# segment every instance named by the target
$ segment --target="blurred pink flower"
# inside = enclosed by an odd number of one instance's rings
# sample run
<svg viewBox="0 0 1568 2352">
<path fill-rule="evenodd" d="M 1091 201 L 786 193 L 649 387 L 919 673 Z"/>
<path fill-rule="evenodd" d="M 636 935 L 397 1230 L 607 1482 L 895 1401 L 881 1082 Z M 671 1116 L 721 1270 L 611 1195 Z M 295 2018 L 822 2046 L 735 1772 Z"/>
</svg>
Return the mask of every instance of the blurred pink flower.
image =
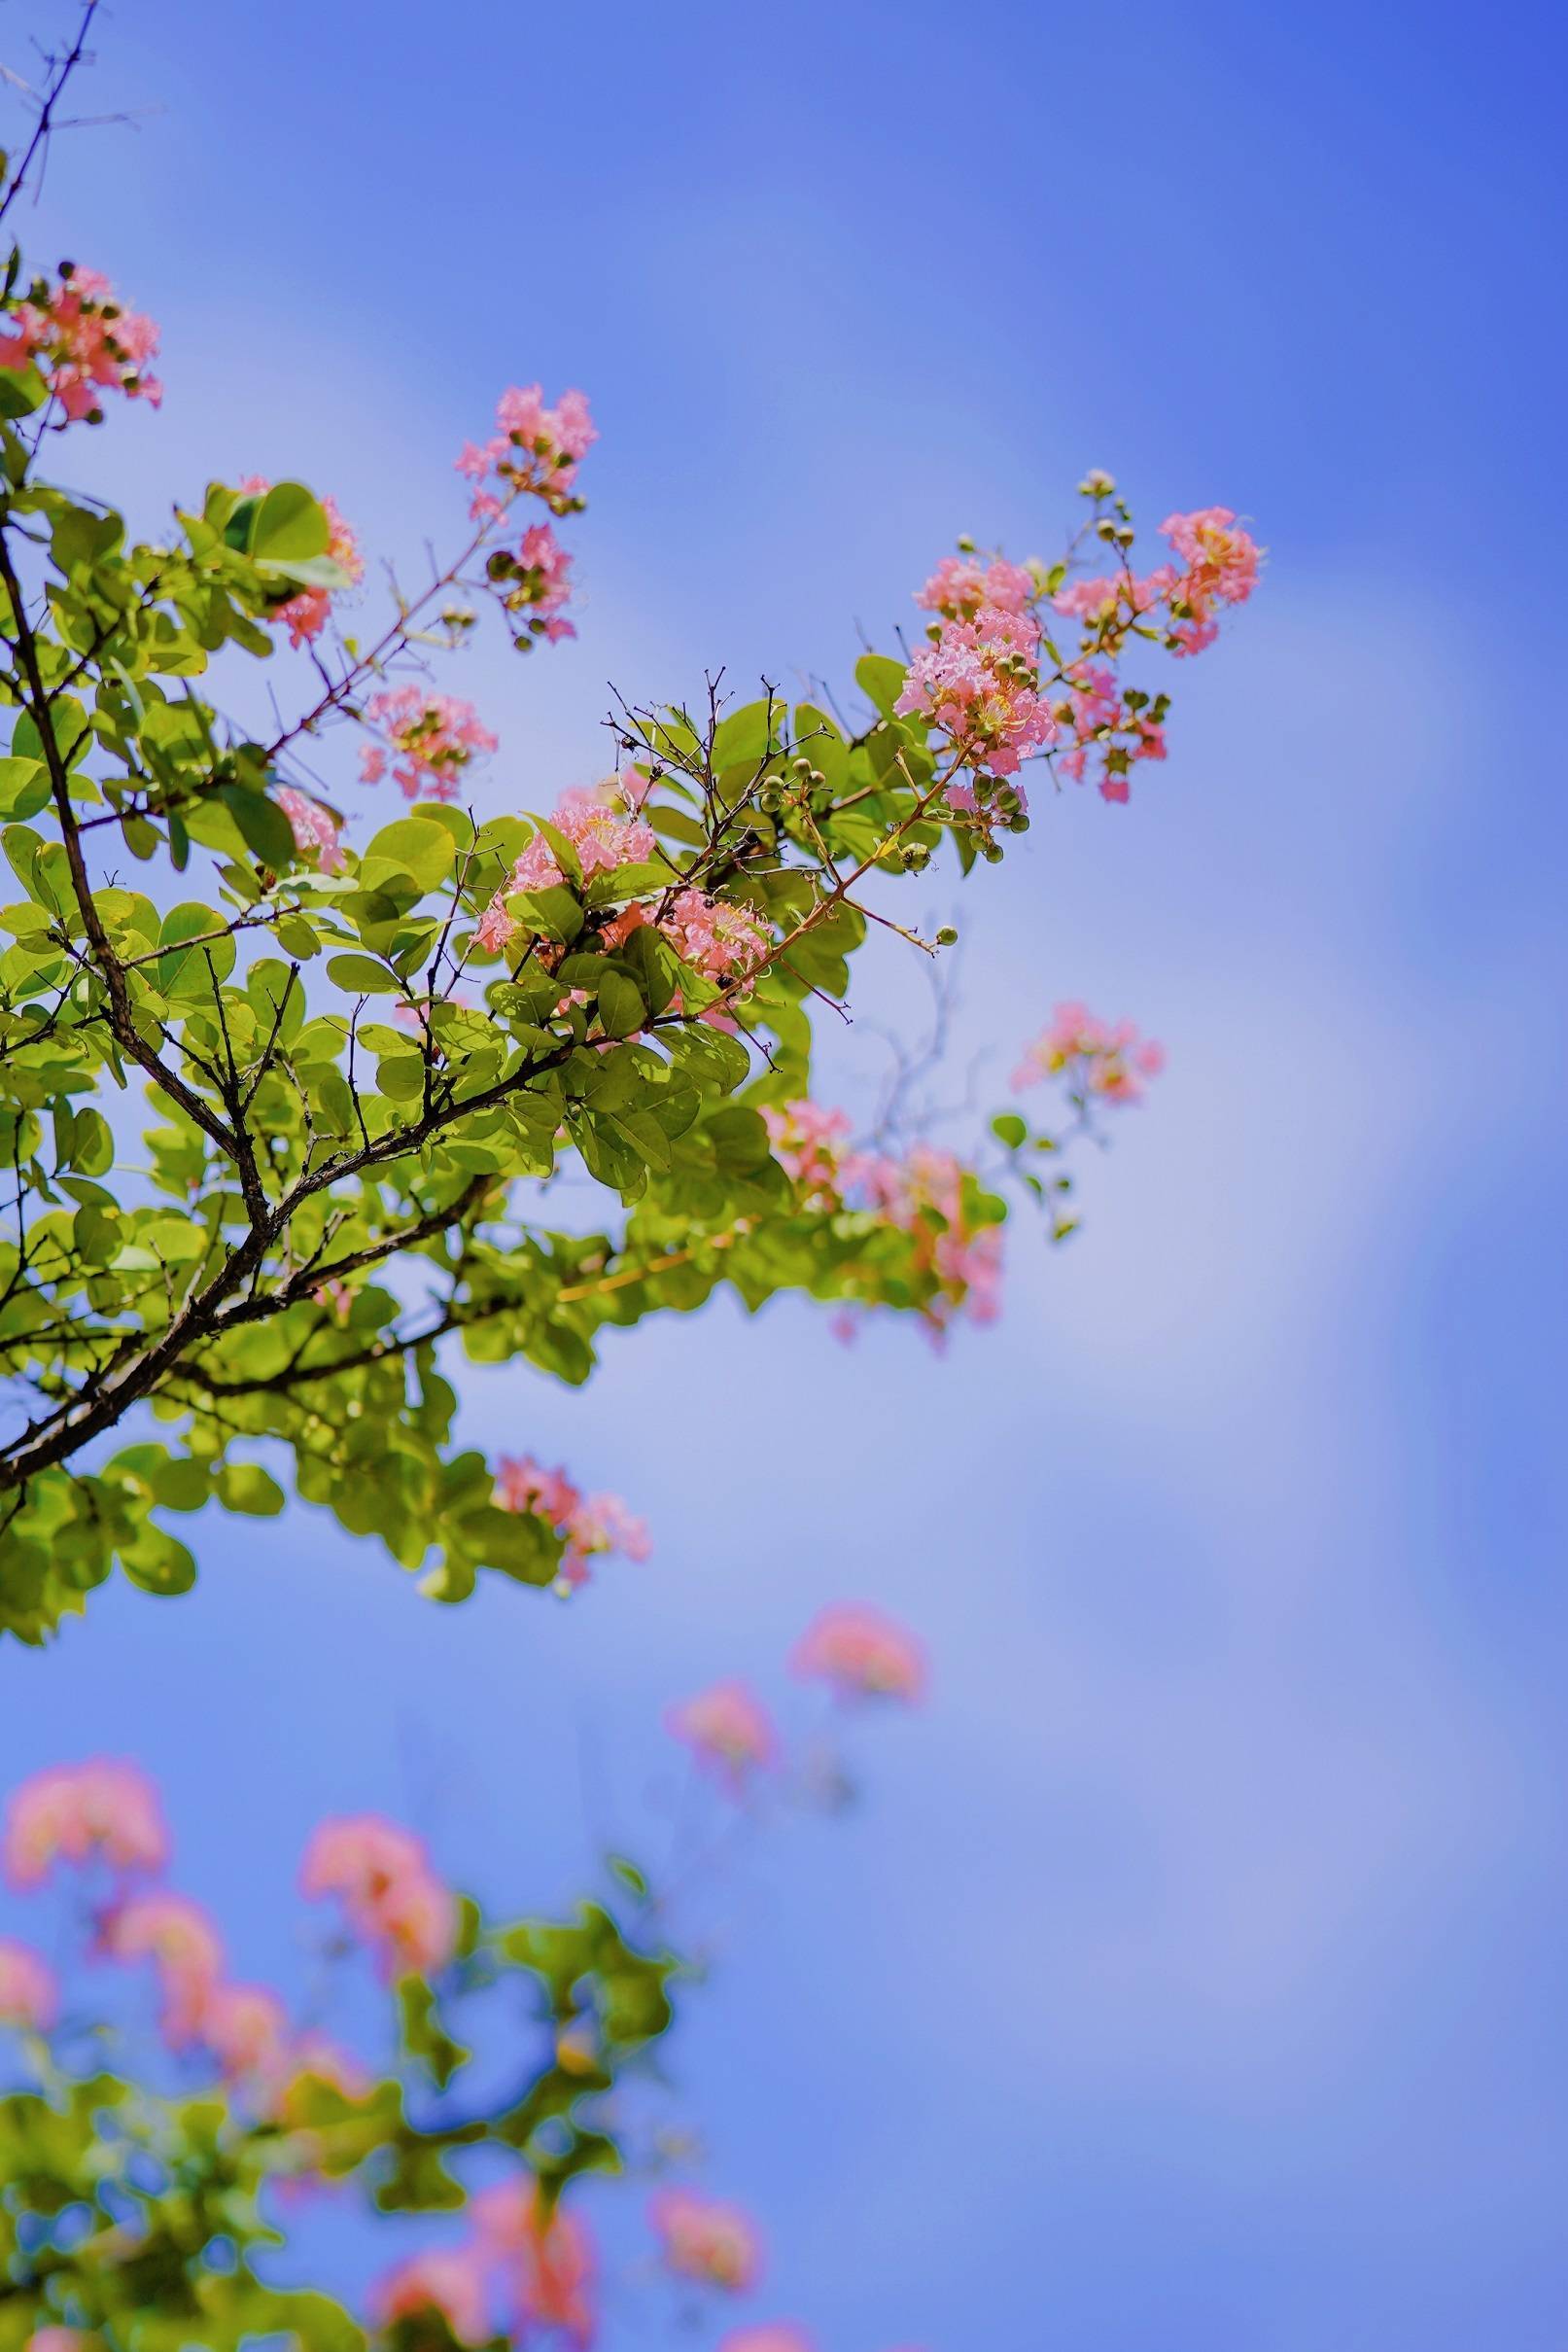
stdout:
<svg viewBox="0 0 1568 2352">
<path fill-rule="evenodd" d="M 841 1604 L 822 1610 L 797 1645 L 790 1659 L 791 1671 L 800 1677 L 824 1679 L 843 1697 L 891 1698 L 915 1703 L 926 1693 L 927 1671 L 923 1647 L 909 1630 L 868 1604 Z"/>
</svg>

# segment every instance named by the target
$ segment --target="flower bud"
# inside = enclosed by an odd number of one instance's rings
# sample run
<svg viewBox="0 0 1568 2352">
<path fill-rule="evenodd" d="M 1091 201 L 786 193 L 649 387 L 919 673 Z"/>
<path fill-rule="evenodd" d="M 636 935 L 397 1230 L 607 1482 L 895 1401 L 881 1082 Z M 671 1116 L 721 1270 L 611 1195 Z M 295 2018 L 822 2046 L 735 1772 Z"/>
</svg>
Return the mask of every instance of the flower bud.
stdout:
<svg viewBox="0 0 1568 2352">
<path fill-rule="evenodd" d="M 938 929 L 935 934 L 935 943 L 941 947 L 950 947 L 958 944 L 958 932 L 955 927 L 948 925 Z"/>
</svg>

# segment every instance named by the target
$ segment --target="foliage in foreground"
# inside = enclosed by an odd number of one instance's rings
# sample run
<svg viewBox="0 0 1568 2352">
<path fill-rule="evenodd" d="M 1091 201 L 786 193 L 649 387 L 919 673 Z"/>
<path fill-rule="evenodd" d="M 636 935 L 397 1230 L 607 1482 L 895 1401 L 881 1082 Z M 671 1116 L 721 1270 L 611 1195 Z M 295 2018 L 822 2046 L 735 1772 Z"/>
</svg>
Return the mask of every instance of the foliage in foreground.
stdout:
<svg viewBox="0 0 1568 2352">
<path fill-rule="evenodd" d="M 625 1858 L 607 1857 L 604 1884 L 563 1917 L 494 1917 L 441 1879 L 420 1839 L 373 1814 L 322 1822 L 305 1854 L 300 1890 L 343 1922 L 324 1946 L 309 2016 L 301 2019 L 267 1987 L 232 1979 L 217 1922 L 165 1878 L 170 1846 L 157 1793 L 134 1765 L 99 1760 L 40 1772 L 12 1795 L 2 1845 L 6 1877 L 32 1898 L 62 1879 L 74 1898 L 74 1962 L 66 1984 L 35 1946 L 0 1935 L 0 2045 L 17 2058 L 0 2078 L 0 2352 L 223 2352 L 279 2336 L 317 2352 L 453 2352 L 453 2346 L 591 2343 L 610 2300 L 638 2304 L 640 2333 L 677 2317 L 686 2332 L 748 2300 L 762 2279 L 761 2238 L 749 2217 L 690 2181 L 696 2143 L 671 2122 L 664 2041 L 700 1987 L 702 1970 L 667 1948 L 668 1904 Z M 845 1789 L 837 1738 L 785 1749 L 770 1709 L 744 1684 L 728 1681 L 670 1710 L 669 1725 L 741 1829 L 788 1804 L 834 1808 Z M 826 1610 L 797 1645 L 794 1671 L 829 1688 L 839 1715 L 920 1699 L 925 1664 L 905 1630 L 866 1608 Z M 329 2193 L 388 2239 L 360 2311 L 292 2284 L 291 2222 Z M 646 2260 L 612 2278 L 592 2229 L 594 2202 L 639 2191 L 664 2283 L 649 2290 Z M 695 1852 L 672 1852 L 667 1879 L 687 1893 L 732 1832 L 721 1818 Z M 805 2346 L 796 2330 L 762 2328 L 729 2335 L 728 2352 Z M 367 2005 L 352 1985 L 369 1958 L 384 1988 L 379 2032 L 364 2034 Z M 138 1986 L 150 1974 L 157 1995 L 157 2029 L 149 2034 Z M 349 2014 L 366 2055 L 325 2028 Z M 411 2230 L 408 2216 L 441 2216 L 436 2231 Z"/>
</svg>

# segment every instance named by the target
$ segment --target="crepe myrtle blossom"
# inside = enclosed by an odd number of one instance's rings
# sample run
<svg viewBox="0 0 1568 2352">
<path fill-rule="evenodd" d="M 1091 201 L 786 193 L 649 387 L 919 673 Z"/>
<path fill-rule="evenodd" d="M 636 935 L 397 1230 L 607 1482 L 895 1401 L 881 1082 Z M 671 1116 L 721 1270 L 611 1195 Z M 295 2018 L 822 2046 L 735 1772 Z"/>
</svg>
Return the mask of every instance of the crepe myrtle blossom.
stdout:
<svg viewBox="0 0 1568 2352">
<path fill-rule="evenodd" d="M 276 799 L 290 823 L 296 850 L 301 857 L 316 864 L 321 872 L 331 875 L 343 869 L 344 861 L 338 825 L 328 809 L 294 787 L 284 786 L 277 789 Z"/>
<path fill-rule="evenodd" d="M 18 1785 L 8 1806 L 3 1842 L 4 1873 L 14 1886 L 24 1889 L 41 1884 L 58 1861 L 79 1867 L 99 1859 L 119 1873 L 158 1870 L 167 1859 L 168 1842 L 156 1789 L 134 1764 L 93 1758 L 79 1765 L 46 1768 Z"/>
<path fill-rule="evenodd" d="M 0 1936 L 0 2026 L 38 2032 L 47 2030 L 58 2014 L 58 1985 L 53 1972 L 40 1954 L 17 1940 Z"/>
<path fill-rule="evenodd" d="M 1186 513 L 1171 513 L 1160 527 L 1186 569 L 1167 588 L 1167 599 L 1177 618 L 1172 634 L 1175 651 L 1192 654 L 1206 648 L 1217 636 L 1216 603 L 1238 604 L 1246 601 L 1257 587 L 1262 551 L 1230 508 L 1212 507 Z"/>
<path fill-rule="evenodd" d="M 1148 1082 L 1165 1071 L 1166 1049 L 1153 1039 L 1142 1039 L 1132 1022 L 1108 1023 L 1075 1000 L 1057 1004 L 1050 1023 L 1028 1046 L 1011 1077 L 1014 1091 L 1022 1091 L 1047 1078 L 1067 1074 L 1078 1091 L 1115 1105 L 1129 1105 L 1141 1101 Z"/>
<path fill-rule="evenodd" d="M 287 627 L 292 645 L 296 649 L 320 636 L 330 615 L 332 590 L 323 586 L 298 590 L 268 611 L 266 616 L 273 625 Z M 329 493 L 318 499 L 329 524 L 328 557 L 339 566 L 354 585 L 364 578 L 365 566 L 357 536 Z M 263 497 L 271 485 L 267 477 L 254 474 L 242 478 L 237 487 L 245 497 Z"/>
<path fill-rule="evenodd" d="M 1073 733 L 1073 749 L 1062 755 L 1057 764 L 1073 781 L 1084 782 L 1093 760 L 1099 791 L 1108 802 L 1126 803 L 1130 796 L 1130 770 L 1141 759 L 1166 759 L 1165 696 L 1153 698 L 1139 691 L 1123 692 L 1113 671 L 1101 663 L 1078 662 L 1064 674 L 1065 697 L 1056 707 L 1056 718 Z"/>
<path fill-rule="evenodd" d="M 208 1913 L 197 1902 L 174 1891 L 158 1889 L 122 1897 L 99 1917 L 97 1946 L 104 1955 L 125 1963 L 152 1960 L 161 1994 L 159 2027 L 170 2049 L 181 2050 L 201 2038 L 207 2006 L 222 1978 L 224 1954 L 220 1937 Z"/>
<path fill-rule="evenodd" d="M 558 514 L 580 503 L 573 494 L 578 463 L 599 436 L 591 421 L 587 399 L 580 391 L 566 391 L 553 407 L 546 405 L 540 384 L 506 390 L 497 404 L 495 434 L 482 444 L 467 443 L 456 461 L 457 470 L 475 485 L 469 509 L 473 519 L 483 522 L 498 518 L 510 500 L 521 494 L 538 495 Z"/>
<path fill-rule="evenodd" d="M 67 421 L 102 422 L 101 393 L 111 389 L 158 406 L 163 387 L 145 366 L 158 349 L 158 328 L 149 317 L 122 308 L 104 274 L 62 261 L 55 283 L 35 280 L 27 298 L 0 317 L 0 368 L 15 372 L 35 364 Z"/>
<path fill-rule="evenodd" d="M 657 850 L 657 838 L 650 825 L 629 801 L 625 781 L 615 776 L 593 788 L 574 788 L 562 794 L 551 813 L 549 825 L 574 846 L 584 880 L 650 860 Z M 475 934 L 480 947 L 503 953 L 518 930 L 505 903 L 512 895 L 561 886 L 567 878 L 547 836 L 540 830 L 530 840 L 481 916 Z"/>
<path fill-rule="evenodd" d="M 222 1983 L 212 1989 L 202 2006 L 198 2028 L 199 2040 L 217 2060 L 221 2074 L 229 2081 L 273 2075 L 285 2057 L 288 2044 L 288 2019 L 282 2003 L 264 1987 L 239 1983 Z"/>
<path fill-rule="evenodd" d="M 571 2340 L 585 2346 L 594 2334 L 596 2260 L 592 2237 L 581 2221 L 559 2205 L 546 2215 L 534 2180 L 500 2183 L 474 2196 L 470 2208 L 477 2255 L 517 2333 L 526 2335 L 531 2329 L 556 2330 Z"/>
<path fill-rule="evenodd" d="M 804 2330 L 789 2324 L 773 2323 L 730 2332 L 720 2341 L 716 2352 L 816 2352 L 815 2340 Z"/>
<path fill-rule="evenodd" d="M 301 1871 L 300 1887 L 308 1898 L 338 1896 L 353 1933 L 371 1949 L 387 1982 L 438 1971 L 451 1957 L 457 1939 L 458 1917 L 454 1897 L 433 1871 L 422 1840 L 377 1814 L 333 1818 L 319 1824 L 308 1845 Z"/>
<path fill-rule="evenodd" d="M 657 2194 L 649 2203 L 649 2218 L 659 2241 L 663 2265 L 675 2275 L 737 2293 L 749 2291 L 756 2282 L 761 2270 L 761 2242 L 756 2229 L 743 2210 L 689 2190 L 672 2189 Z"/>
<path fill-rule="evenodd" d="M 585 1496 L 559 1466 L 547 1470 L 532 1457 L 501 1457 L 494 1499 L 502 1509 L 540 1517 L 565 1544 L 553 1589 L 564 1596 L 589 1581 L 591 1559 L 616 1552 L 635 1562 L 646 1561 L 652 1548 L 645 1524 L 634 1516 L 619 1497 L 608 1492 Z"/>
<path fill-rule="evenodd" d="M 853 1126 L 844 1110 L 826 1107 L 799 1097 L 779 1106 L 762 1106 L 761 1115 L 767 1129 L 774 1158 L 800 1189 L 806 1206 L 831 1209 L 840 1203 L 851 1164 L 847 1148 Z"/>
<path fill-rule="evenodd" d="M 505 611 L 521 623 L 528 637 L 542 637 L 552 643 L 576 637 L 575 625 L 561 614 L 572 594 L 570 573 L 574 557 L 556 540 L 550 523 L 531 525 L 523 534 L 515 553 L 498 548 L 487 559 L 486 573 Z"/>
<path fill-rule="evenodd" d="M 1180 561 L 1163 564 L 1140 579 L 1126 568 L 1120 574 L 1066 582 L 1052 599 L 1058 613 L 1087 624 L 1098 646 L 1117 647 L 1129 628 L 1140 623 L 1162 626 L 1167 648 L 1181 655 L 1204 650 L 1217 637 L 1216 605 L 1246 602 L 1258 583 L 1262 551 L 1230 508 L 1214 507 L 1167 516 L 1161 528 Z"/>
<path fill-rule="evenodd" d="M 953 1153 L 920 1141 L 901 1158 L 858 1155 L 853 1167 L 855 1192 L 911 1239 L 917 1270 L 938 1286 L 922 1311 L 938 1339 L 959 1314 L 980 1324 L 995 1320 L 1000 1313 L 1004 1246 L 1001 1225 L 986 1221 L 971 1171 Z"/>
<path fill-rule="evenodd" d="M 1032 571 L 998 557 L 985 561 L 972 554 L 961 553 L 944 558 L 915 596 L 917 606 L 939 615 L 944 620 L 973 621 L 983 607 L 1018 614 L 1028 611 L 1039 593 L 1039 584 Z"/>
<path fill-rule="evenodd" d="M 390 771 L 407 798 L 417 798 L 422 790 L 442 801 L 455 798 L 463 772 L 477 755 L 496 752 L 499 738 L 481 724 L 472 704 L 411 685 L 382 691 L 370 699 L 364 712 L 365 722 L 386 739 L 362 748 L 361 780 L 374 784 Z"/>
<path fill-rule="evenodd" d="M 699 1763 L 714 1771 L 739 1794 L 753 1770 L 769 1767 L 777 1753 L 777 1738 L 767 1710 L 743 1681 L 729 1680 L 718 1683 L 667 1710 L 665 1722 L 672 1735 L 687 1746 Z"/>
<path fill-rule="evenodd" d="M 482 2274 L 471 2252 L 462 2250 L 426 2252 L 408 2258 L 383 2276 L 371 2293 L 371 2310 L 377 2325 L 384 2328 L 433 2312 L 440 2317 L 459 2343 L 478 2346 L 490 2334 Z"/>
<path fill-rule="evenodd" d="M 1038 691 L 1039 628 L 1029 613 L 982 604 L 971 619 L 944 621 L 934 642 L 918 647 L 909 666 L 905 685 L 893 708 L 900 714 L 918 716 L 940 728 L 970 766 L 1003 778 L 1016 774 L 1023 760 L 1044 750 L 1058 736 L 1057 720 Z"/>
<path fill-rule="evenodd" d="M 722 899 L 712 898 L 697 889 L 682 890 L 658 927 L 688 965 L 720 982 L 747 973 L 766 960 L 772 945 L 770 934 L 749 910 Z"/>
<path fill-rule="evenodd" d="M 90 2340 L 88 2336 L 77 2330 L 66 2326 L 50 2325 L 32 2333 L 26 2339 L 23 2352 L 89 2352 Z"/>
<path fill-rule="evenodd" d="M 912 1704 L 925 1696 L 927 1671 L 923 1647 L 909 1630 L 870 1604 L 836 1604 L 820 1612 L 790 1655 L 790 1670 L 799 1677 L 825 1680 L 840 1698 L 895 1699 Z"/>
</svg>

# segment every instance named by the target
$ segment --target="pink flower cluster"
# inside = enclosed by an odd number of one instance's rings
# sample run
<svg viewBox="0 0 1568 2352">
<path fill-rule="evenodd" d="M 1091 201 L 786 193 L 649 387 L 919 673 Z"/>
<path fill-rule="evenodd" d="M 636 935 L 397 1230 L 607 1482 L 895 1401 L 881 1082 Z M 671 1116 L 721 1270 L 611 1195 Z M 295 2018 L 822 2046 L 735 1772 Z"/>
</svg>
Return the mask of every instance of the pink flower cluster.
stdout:
<svg viewBox="0 0 1568 2352">
<path fill-rule="evenodd" d="M 944 558 L 915 596 L 916 605 L 948 620 L 973 621 L 984 607 L 1015 614 L 1027 613 L 1039 592 L 1031 572 L 998 557 L 983 561 L 976 556 L 959 554 Z"/>
<path fill-rule="evenodd" d="M 40 1955 L 19 1941 L 0 1935 L 0 2026 L 38 2032 L 47 2030 L 58 2013 L 58 1985 L 53 1972 Z"/>
<path fill-rule="evenodd" d="M 912 1240 L 917 1271 L 933 1279 L 939 1287 L 923 1312 L 938 1337 L 959 1314 L 981 1324 L 997 1319 L 1004 1251 L 1000 1226 L 974 1222 L 967 1195 L 969 1173 L 957 1155 L 921 1141 L 901 1159 L 885 1156 L 859 1158 L 854 1163 L 856 1184 L 873 1206 Z"/>
<path fill-rule="evenodd" d="M 916 1636 L 892 1618 L 867 1604 L 841 1603 L 821 1611 L 789 1656 L 789 1670 L 798 1678 L 823 1680 L 843 1699 L 893 1698 L 912 1703 L 923 1697 L 927 1681 L 924 1652 Z M 666 1711 L 666 1729 L 691 1750 L 698 1764 L 715 1774 L 733 1797 L 744 1796 L 753 1773 L 775 1764 L 781 1747 L 774 1721 L 765 1705 L 743 1680 L 721 1681 Z"/>
<path fill-rule="evenodd" d="M 540 497 L 559 514 L 571 507 L 577 466 L 598 436 L 590 417 L 586 396 L 575 390 L 564 393 L 554 407 L 546 406 L 540 384 L 528 387 L 507 389 L 497 405 L 495 435 L 483 444 L 467 443 L 456 462 L 459 471 L 475 484 L 470 513 L 480 522 L 495 519 L 516 496 L 527 493 Z"/>
<path fill-rule="evenodd" d="M 509 612 L 526 614 L 529 631 L 553 643 L 575 637 L 575 625 L 561 615 L 572 592 L 569 576 L 574 559 L 556 539 L 549 522 L 530 526 L 523 534 L 508 577 L 511 583 L 504 599 Z"/>
<path fill-rule="evenodd" d="M 578 2219 L 559 2208 L 546 2218 L 533 2183 L 503 2183 L 474 2196 L 470 2208 L 473 2226 L 470 2236 L 454 2247 L 415 2255 L 387 2274 L 372 2294 L 372 2313 L 380 2328 L 435 2311 L 461 2344 L 477 2345 L 499 2333 L 532 2339 L 532 2331 L 557 2332 L 561 2338 L 585 2347 L 595 2328 L 595 2258 L 591 2238 Z"/>
<path fill-rule="evenodd" d="M 501 1509 L 540 1517 L 565 1544 L 554 1589 L 563 1596 L 578 1589 L 590 1579 L 592 1559 L 615 1552 L 635 1562 L 646 1561 L 652 1551 L 647 1529 L 617 1495 L 606 1492 L 584 1496 L 561 1468 L 546 1469 L 531 1457 L 501 1457 L 495 1498 Z"/>
<path fill-rule="evenodd" d="M 1160 1074 L 1166 1066 L 1165 1049 L 1155 1040 L 1141 1040 L 1136 1027 L 1129 1022 L 1107 1023 L 1076 1000 L 1056 1004 L 1051 1021 L 1027 1049 L 1011 1079 L 1016 1092 L 1049 1078 L 1068 1072 L 1077 1091 L 1119 1106 L 1139 1102 L 1149 1081 Z"/>
<path fill-rule="evenodd" d="M 1075 783 L 1084 781 L 1092 757 L 1095 762 L 1099 792 L 1106 801 L 1124 803 L 1130 798 L 1130 769 L 1141 759 L 1164 760 L 1167 754 L 1163 720 L 1151 715 L 1148 696 L 1136 693 L 1124 697 L 1113 672 L 1102 664 L 1080 662 L 1066 673 L 1067 699 L 1057 708 L 1057 717 L 1072 728 L 1074 744 L 1058 764 Z"/>
<path fill-rule="evenodd" d="M 478 755 L 495 752 L 499 739 L 480 723 L 472 704 L 410 685 L 381 691 L 369 701 L 363 716 L 366 724 L 382 733 L 386 743 L 366 745 L 361 755 L 362 780 L 372 784 L 386 775 L 390 755 L 392 775 L 409 800 L 424 790 L 441 801 L 454 799 L 463 771 Z"/>
<path fill-rule="evenodd" d="M 1005 778 L 1016 774 L 1023 760 L 1043 751 L 1059 732 L 1051 708 L 1039 695 L 1040 630 L 1030 612 L 982 603 L 969 619 L 946 619 L 935 642 L 919 647 L 909 666 L 905 686 L 894 707 L 898 713 L 919 716 L 941 729 L 972 768 Z"/>
<path fill-rule="evenodd" d="M 777 1736 L 769 1712 L 743 1681 L 729 1680 L 718 1683 L 667 1710 L 665 1722 L 672 1735 L 689 1747 L 699 1762 L 717 1773 L 735 1794 L 743 1789 L 751 1771 L 771 1766 L 777 1752 Z"/>
<path fill-rule="evenodd" d="M 869 1604 L 837 1604 L 821 1612 L 799 1642 L 790 1660 L 791 1670 L 799 1677 L 825 1680 L 841 1700 L 893 1699 L 913 1704 L 925 1696 L 928 1669 L 923 1645 L 907 1628 Z"/>
<path fill-rule="evenodd" d="M 338 825 L 328 809 L 294 787 L 284 786 L 278 789 L 276 798 L 289 822 L 298 854 L 316 863 L 321 872 L 331 874 L 341 870 L 344 863 Z"/>
<path fill-rule="evenodd" d="M 659 2193 L 650 2202 L 649 2213 L 665 2267 L 677 2276 L 736 2293 L 748 2292 L 756 2282 L 761 2270 L 761 2243 L 754 2226 L 741 2209 L 689 2190 L 674 2189 Z"/>
<path fill-rule="evenodd" d="M 649 823 L 628 807 L 628 790 L 619 778 L 611 778 L 595 788 L 574 788 L 560 796 L 549 822 L 575 848 L 584 880 L 651 859 L 658 842 Z M 515 894 L 557 887 L 567 879 L 546 835 L 541 830 L 531 839 L 481 916 L 475 935 L 480 948 L 504 953 L 519 928 L 506 909 L 506 899 Z"/>
<path fill-rule="evenodd" d="M 101 392 L 113 389 L 158 405 L 163 386 L 145 369 L 158 346 L 158 331 L 152 319 L 124 309 L 115 298 L 109 281 L 102 273 L 62 262 L 56 285 L 37 281 L 29 297 L 11 313 L 9 333 L 0 333 L 0 368 L 17 372 L 35 363 L 68 421 L 102 422 Z"/>
<path fill-rule="evenodd" d="M 719 982 L 749 975 L 765 961 L 773 946 L 769 932 L 748 909 L 686 888 L 678 896 L 658 927 L 688 965 Z"/>
<path fill-rule="evenodd" d="M 1163 610 L 1165 642 L 1175 653 L 1193 654 L 1213 644 L 1218 631 L 1216 606 L 1245 602 L 1258 584 L 1261 549 L 1229 508 L 1217 507 L 1167 516 L 1160 528 L 1181 561 L 1164 564 L 1140 580 L 1130 572 L 1069 582 L 1053 598 L 1057 611 L 1089 624 L 1094 651 L 1117 650 L 1131 626 Z"/>
<path fill-rule="evenodd" d="M 372 1949 L 386 1982 L 432 1973 L 449 1961 L 456 1945 L 458 1911 L 451 1893 L 434 1873 L 422 1840 L 377 1814 L 329 1819 L 318 1826 L 308 1845 L 301 1871 L 300 1888 L 307 1898 L 338 1896 L 353 1933 Z"/>
<path fill-rule="evenodd" d="M 780 1106 L 763 1106 L 761 1112 L 775 1159 L 799 1188 L 804 1207 L 830 1209 L 840 1206 L 852 1162 L 847 1148 L 853 1126 L 846 1111 L 825 1107 L 806 1099 L 796 1099 Z"/>
<path fill-rule="evenodd" d="M 16 1790 L 8 1807 L 3 1841 L 5 1876 L 19 1889 L 41 1884 L 59 1861 L 78 1867 L 99 1859 L 117 1872 L 156 1871 L 167 1860 L 168 1841 L 156 1790 L 135 1765 L 96 1758 L 78 1765 L 50 1768 L 33 1775 Z"/>
<path fill-rule="evenodd" d="M 267 618 L 275 625 L 288 627 L 291 645 L 297 648 L 319 637 L 330 615 L 332 590 L 323 587 L 301 589 L 268 612 Z M 319 500 L 329 522 L 328 555 L 357 583 L 363 579 L 365 567 L 357 537 L 330 494 Z M 263 496 L 271 485 L 265 476 L 248 475 L 237 486 L 246 496 Z"/>
<path fill-rule="evenodd" d="M 136 1888 L 126 1883 L 129 1874 L 160 1869 L 168 1859 L 168 1843 L 155 1790 L 134 1765 L 95 1761 L 42 1771 L 17 1788 L 8 1808 L 5 1841 L 6 1874 L 23 1889 L 40 1885 L 58 1861 L 84 1868 L 101 1860 L 122 1881 L 95 1917 L 95 1948 L 99 1956 L 129 1964 L 151 1961 L 160 1993 L 160 2031 L 172 2050 L 205 2049 L 226 2080 L 248 2082 L 271 2102 L 305 2068 L 364 2091 L 358 2069 L 319 2036 L 292 2037 L 282 2004 L 265 1988 L 227 1982 L 222 1941 L 202 1906 L 166 1887 Z M 56 2008 L 52 1976 L 26 1948 L 0 1939 L 0 2022 L 17 2007 L 19 2020 L 46 2026 Z"/>
</svg>

